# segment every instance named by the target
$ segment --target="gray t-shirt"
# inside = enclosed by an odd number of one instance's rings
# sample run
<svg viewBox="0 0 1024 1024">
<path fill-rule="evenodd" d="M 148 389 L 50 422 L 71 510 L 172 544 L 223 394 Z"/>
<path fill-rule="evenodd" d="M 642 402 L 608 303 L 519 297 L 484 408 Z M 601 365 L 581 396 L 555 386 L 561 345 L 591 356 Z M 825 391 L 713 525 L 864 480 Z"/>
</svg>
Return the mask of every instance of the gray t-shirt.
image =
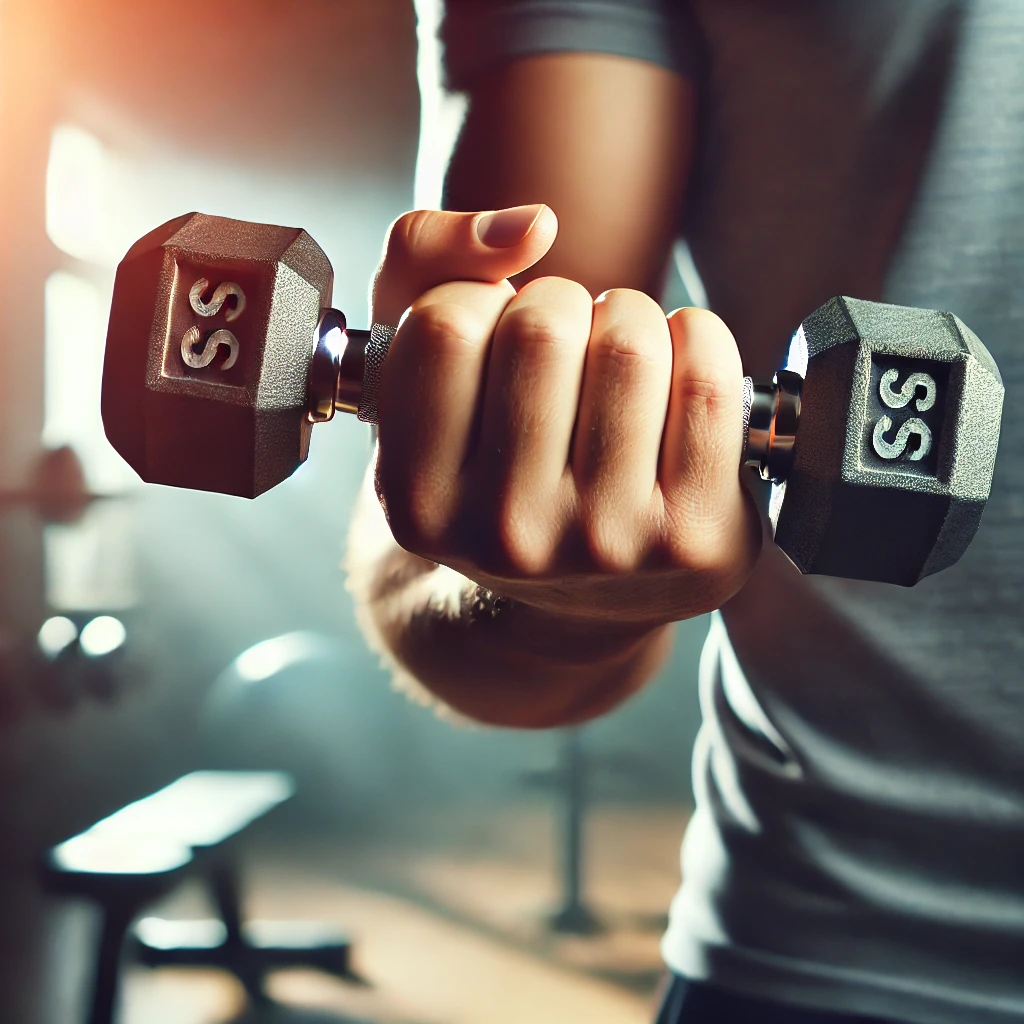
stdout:
<svg viewBox="0 0 1024 1024">
<path fill-rule="evenodd" d="M 685 975 L 764 997 L 836 1010 L 942 1024 L 1022 1021 L 1024 1014 L 1024 465 L 1013 457 L 1024 433 L 1024 189 L 1024 3 L 1019 0 L 450 0 L 442 33 L 449 84 L 458 89 L 501 59 L 550 51 L 599 51 L 652 61 L 693 77 L 700 97 L 697 165 L 681 231 L 687 238 L 712 308 L 723 316 L 740 343 L 748 373 L 771 375 L 800 319 L 836 293 L 954 311 L 983 339 L 1002 371 L 1007 397 L 994 488 L 978 535 L 960 563 L 910 589 L 797 575 L 770 551 L 746 589 L 715 616 L 702 663 L 703 724 L 694 755 L 696 809 L 683 846 L 683 883 L 662 948 L 669 966 Z"/>
</svg>

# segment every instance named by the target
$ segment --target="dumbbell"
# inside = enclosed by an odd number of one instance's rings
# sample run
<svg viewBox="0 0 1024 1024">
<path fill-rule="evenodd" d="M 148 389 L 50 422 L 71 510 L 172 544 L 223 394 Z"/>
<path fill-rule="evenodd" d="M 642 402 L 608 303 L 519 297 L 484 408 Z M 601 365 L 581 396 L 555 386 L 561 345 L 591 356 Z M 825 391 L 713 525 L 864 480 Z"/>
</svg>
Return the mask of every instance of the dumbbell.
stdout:
<svg viewBox="0 0 1024 1024">
<path fill-rule="evenodd" d="M 306 459 L 311 427 L 341 409 L 374 423 L 380 373 L 393 329 L 349 330 L 344 315 L 330 307 L 333 272 L 326 255 L 305 231 L 189 213 L 157 228 L 134 245 L 117 269 L 103 371 L 102 414 L 110 443 L 145 481 L 254 497 L 285 479 Z M 953 314 L 836 297 L 805 318 L 792 339 L 786 366 L 767 384 L 744 379 L 743 462 L 773 484 L 769 509 L 776 542 L 802 572 L 909 585 L 956 562 L 973 538 L 991 490 L 1004 392 L 999 371 L 981 341 Z"/>
</svg>

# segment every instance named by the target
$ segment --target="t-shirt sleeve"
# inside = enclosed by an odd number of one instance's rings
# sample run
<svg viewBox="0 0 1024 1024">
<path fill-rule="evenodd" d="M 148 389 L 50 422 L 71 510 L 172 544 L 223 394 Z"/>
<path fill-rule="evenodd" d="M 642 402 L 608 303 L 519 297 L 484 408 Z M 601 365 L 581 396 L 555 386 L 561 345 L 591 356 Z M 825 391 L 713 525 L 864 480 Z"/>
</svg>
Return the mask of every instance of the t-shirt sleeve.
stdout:
<svg viewBox="0 0 1024 1024">
<path fill-rule="evenodd" d="M 515 57 L 557 52 L 596 52 L 644 60 L 692 77 L 696 70 L 698 55 L 693 34 L 689 29 L 684 0 L 448 0 L 440 29 L 445 87 L 454 90 L 466 89 L 477 75 Z"/>
</svg>

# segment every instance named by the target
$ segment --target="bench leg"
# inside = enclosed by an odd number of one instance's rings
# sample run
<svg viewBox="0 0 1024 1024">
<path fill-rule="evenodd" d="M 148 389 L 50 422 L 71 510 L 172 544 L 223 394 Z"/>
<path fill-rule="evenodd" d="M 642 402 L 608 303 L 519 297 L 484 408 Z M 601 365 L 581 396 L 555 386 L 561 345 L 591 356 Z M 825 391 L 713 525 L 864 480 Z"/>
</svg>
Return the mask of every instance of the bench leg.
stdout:
<svg viewBox="0 0 1024 1024">
<path fill-rule="evenodd" d="M 242 931 L 242 920 L 241 901 L 237 872 L 231 864 L 223 863 L 214 866 L 209 873 L 209 883 L 212 895 L 226 932 L 223 948 L 232 970 L 242 983 L 251 999 L 258 1003 L 268 1002 L 264 986 L 264 972 L 253 965 Z"/>
<path fill-rule="evenodd" d="M 103 912 L 103 918 L 88 1024 L 113 1024 L 119 988 L 121 955 L 126 933 L 132 921 L 132 915 L 116 908 L 106 907 Z"/>
</svg>

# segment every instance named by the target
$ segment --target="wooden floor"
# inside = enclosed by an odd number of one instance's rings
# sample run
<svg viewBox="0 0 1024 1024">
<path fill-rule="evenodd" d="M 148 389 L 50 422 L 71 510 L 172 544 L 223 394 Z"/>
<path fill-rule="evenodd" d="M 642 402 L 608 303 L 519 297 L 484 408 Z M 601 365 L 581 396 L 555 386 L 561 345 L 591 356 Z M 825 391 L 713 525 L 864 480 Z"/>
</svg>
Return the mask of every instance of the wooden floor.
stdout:
<svg viewBox="0 0 1024 1024">
<path fill-rule="evenodd" d="M 349 1021 L 370 1024 L 543 1024 L 639 1024 L 649 1021 L 663 970 L 657 947 L 667 907 L 678 881 L 678 846 L 687 815 L 683 807 L 643 808 L 605 807 L 593 811 L 588 824 L 587 894 L 605 927 L 593 937 L 558 936 L 549 929 L 546 919 L 559 904 L 555 825 L 549 808 L 533 805 L 491 815 L 478 811 L 407 823 L 401 833 L 369 843 L 342 846 L 330 840 L 309 841 L 299 850 L 268 841 L 250 855 L 247 886 L 252 916 L 271 919 L 300 918 L 326 922 L 349 932 L 355 944 L 354 963 L 367 985 L 352 985 L 310 972 L 282 972 L 272 978 L 269 989 L 283 1007 L 263 1017 L 246 1010 L 239 987 L 228 977 L 212 972 L 128 970 L 122 1008 L 122 1024 L 222 1024 L 229 1021 L 307 1024 Z M 199 890 L 179 892 L 160 912 L 167 916 L 199 916 L 206 912 Z"/>
</svg>

